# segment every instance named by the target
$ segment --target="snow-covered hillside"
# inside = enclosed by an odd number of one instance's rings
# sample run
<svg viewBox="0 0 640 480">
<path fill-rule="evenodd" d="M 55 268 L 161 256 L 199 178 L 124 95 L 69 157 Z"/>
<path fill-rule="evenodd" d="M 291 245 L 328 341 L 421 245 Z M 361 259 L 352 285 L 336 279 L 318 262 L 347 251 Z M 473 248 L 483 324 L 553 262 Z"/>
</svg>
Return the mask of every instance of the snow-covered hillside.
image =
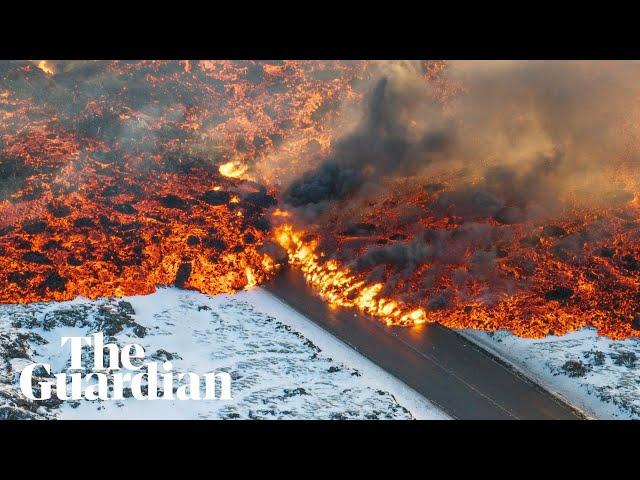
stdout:
<svg viewBox="0 0 640 480">
<path fill-rule="evenodd" d="M 121 419 L 142 418 L 164 419 L 233 418 L 296 419 L 371 419 L 447 418 L 418 394 L 260 288 L 234 295 L 208 296 L 195 292 L 163 287 L 152 295 L 90 301 L 82 298 L 67 302 L 0 306 L 0 418 L 76 418 Z M 147 357 L 159 361 L 171 360 L 175 371 L 201 373 L 225 371 L 231 373 L 233 400 L 183 401 L 174 400 L 142 401 L 129 397 L 122 401 L 64 401 L 30 402 L 22 396 L 18 386 L 19 371 L 33 361 L 51 363 L 54 373 L 66 370 L 69 362 L 69 347 L 60 347 L 60 337 L 88 335 L 103 330 L 106 338 L 119 344 L 138 343 L 144 347 Z"/>
<path fill-rule="evenodd" d="M 640 419 L 640 341 L 636 339 L 617 341 L 598 336 L 594 329 L 587 328 L 562 336 L 551 336 L 541 339 L 525 339 L 517 337 L 506 331 L 490 333 L 480 331 L 466 330 L 460 332 L 468 338 L 512 364 L 530 378 L 582 410 L 591 418 L 616 419 Z"/>
</svg>

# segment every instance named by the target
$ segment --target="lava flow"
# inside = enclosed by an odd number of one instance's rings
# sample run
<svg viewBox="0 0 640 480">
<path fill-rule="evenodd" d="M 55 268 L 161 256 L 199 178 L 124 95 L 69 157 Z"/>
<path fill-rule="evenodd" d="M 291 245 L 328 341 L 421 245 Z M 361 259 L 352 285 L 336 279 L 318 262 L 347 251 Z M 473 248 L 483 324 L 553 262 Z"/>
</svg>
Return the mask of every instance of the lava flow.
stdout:
<svg viewBox="0 0 640 480">
<path fill-rule="evenodd" d="M 303 233 L 295 231 L 291 225 L 285 225 L 277 229 L 276 236 L 279 243 L 288 252 L 290 265 L 301 269 L 308 283 L 317 291 L 319 295 L 333 306 L 356 308 L 369 315 L 382 319 L 389 325 L 416 325 L 426 322 L 425 312 L 421 307 L 410 311 L 402 308 L 396 301 L 386 298 L 381 298 L 379 294 L 383 287 L 382 283 L 367 285 L 365 281 L 358 278 L 346 268 L 340 267 L 334 259 L 321 263 L 314 242 L 303 242 Z"/>
<path fill-rule="evenodd" d="M 362 65 L 325 62 L 41 62 L 0 62 L 0 302 L 9 303 L 72 299 L 79 294 L 89 298 L 151 293 L 159 285 L 176 285 L 210 294 L 229 293 L 266 281 L 279 267 L 263 247 L 271 237 L 268 211 L 275 203 L 274 188 L 266 186 L 266 179 L 246 175 L 249 168 L 278 147 L 282 156 L 304 157 L 306 151 L 326 148 L 327 136 L 322 123 L 310 123 L 333 113 L 323 105 L 339 104 L 351 81 L 362 69 Z M 275 164 L 267 176 L 279 174 Z"/>
<path fill-rule="evenodd" d="M 158 285 L 175 285 L 212 294 L 232 292 L 268 281 L 286 263 L 301 270 L 313 289 L 330 305 L 357 309 L 389 324 L 404 326 L 436 321 L 452 328 L 507 329 L 526 338 L 558 335 L 589 326 L 614 339 L 640 335 L 640 183 L 638 178 L 640 73 L 634 63 L 474 62 L 190 62 L 23 62 L 0 62 L 0 303 L 15 303 L 151 293 Z"/>
</svg>

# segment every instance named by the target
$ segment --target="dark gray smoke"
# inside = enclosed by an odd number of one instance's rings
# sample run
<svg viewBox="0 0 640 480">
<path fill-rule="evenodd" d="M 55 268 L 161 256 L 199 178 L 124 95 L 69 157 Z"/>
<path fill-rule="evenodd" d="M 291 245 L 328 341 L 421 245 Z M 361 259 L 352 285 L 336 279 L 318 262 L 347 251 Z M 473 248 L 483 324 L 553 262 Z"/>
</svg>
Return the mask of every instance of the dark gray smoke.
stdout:
<svg viewBox="0 0 640 480">
<path fill-rule="evenodd" d="M 284 195 L 285 203 L 313 211 L 321 210 L 328 202 L 353 197 L 366 185 L 372 183 L 384 187 L 387 179 L 419 175 L 430 181 L 436 172 L 462 170 L 466 172 L 465 178 L 454 179 L 432 207 L 438 213 L 473 218 L 493 216 L 504 223 L 515 223 L 541 215 L 556 213 L 562 195 L 570 192 L 583 202 L 619 203 L 630 200 L 629 186 L 613 182 L 605 174 L 640 154 L 637 139 L 637 121 L 640 111 L 640 65 L 636 62 L 451 62 L 446 77 L 450 83 L 463 85 L 463 91 L 454 102 L 444 108 L 438 102 L 432 86 L 422 79 L 416 68 L 390 67 L 372 87 L 364 103 L 362 119 L 356 128 L 336 143 L 329 162 L 294 181 Z"/>
<path fill-rule="evenodd" d="M 411 175 L 419 171 L 437 158 L 445 155 L 453 140 L 454 129 L 437 125 L 420 132 L 409 122 L 410 118 L 423 111 L 434 111 L 439 106 L 428 90 L 394 77 L 382 76 L 373 87 L 368 96 L 363 117 L 355 131 L 338 141 L 329 160 L 318 168 L 305 174 L 292 183 L 284 195 L 285 202 L 295 207 L 306 206 L 322 207 L 326 202 L 350 196 L 367 182 L 391 175 Z"/>
</svg>

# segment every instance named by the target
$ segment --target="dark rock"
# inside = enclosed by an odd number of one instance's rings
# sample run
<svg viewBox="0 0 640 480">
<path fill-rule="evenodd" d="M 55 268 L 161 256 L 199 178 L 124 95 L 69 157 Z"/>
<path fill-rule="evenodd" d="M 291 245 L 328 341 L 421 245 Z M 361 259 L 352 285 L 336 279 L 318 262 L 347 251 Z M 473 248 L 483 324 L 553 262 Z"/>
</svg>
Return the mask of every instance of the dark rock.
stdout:
<svg viewBox="0 0 640 480">
<path fill-rule="evenodd" d="M 176 353 L 171 353 L 163 349 L 158 349 L 155 353 L 151 355 L 151 358 L 157 361 L 163 362 L 167 361 L 171 361 L 175 359 L 179 359 L 183 358 L 181 357 Z"/>
<path fill-rule="evenodd" d="M 135 315 L 135 311 L 131 304 L 126 301 L 122 300 L 117 303 L 118 310 L 122 313 L 128 315 Z"/>
<path fill-rule="evenodd" d="M 181 288 L 185 288 L 185 285 L 189 278 L 192 270 L 192 266 L 191 263 L 183 263 L 179 266 L 174 283 L 176 287 Z"/>
<path fill-rule="evenodd" d="M 79 266 L 83 264 L 83 261 L 79 259 L 73 255 L 70 255 L 67 260 L 67 263 L 72 266 Z"/>
<path fill-rule="evenodd" d="M 622 257 L 623 264 L 625 268 L 632 271 L 636 271 L 640 270 L 640 263 L 632 254 L 628 254 Z"/>
<path fill-rule="evenodd" d="M 54 240 L 50 240 L 48 241 L 42 245 L 42 249 L 46 251 L 57 250 L 62 248 L 62 246 L 60 242 Z"/>
<path fill-rule="evenodd" d="M 555 300 L 560 301 L 566 300 L 573 296 L 574 291 L 570 288 L 561 286 L 557 286 L 545 293 L 545 299 L 549 301 Z"/>
<path fill-rule="evenodd" d="M 105 197 L 112 197 L 119 194 L 120 192 L 120 188 L 116 185 L 110 185 L 103 190 L 102 191 L 102 196 Z"/>
<path fill-rule="evenodd" d="M 596 366 L 600 366 L 604 364 L 605 362 L 605 355 L 604 353 L 600 351 L 595 350 L 593 351 L 589 351 L 584 354 L 585 358 L 591 359 L 592 360 L 592 364 Z"/>
<path fill-rule="evenodd" d="M 596 252 L 596 255 L 602 257 L 607 258 L 611 258 L 615 255 L 615 250 L 612 248 L 603 247 Z"/>
<path fill-rule="evenodd" d="M 549 225 L 551 226 L 545 226 L 542 231 L 542 235 L 549 237 L 558 237 L 562 236 L 567 235 L 567 233 L 565 229 L 559 226 L 553 225 Z"/>
<path fill-rule="evenodd" d="M 49 227 L 47 223 L 43 221 L 35 221 L 31 222 L 24 223 L 22 227 L 25 232 L 29 234 L 37 234 L 45 232 Z"/>
<path fill-rule="evenodd" d="M 49 331 L 61 326 L 82 328 L 90 326 L 91 322 L 88 316 L 88 313 L 86 309 L 72 308 L 55 310 L 46 314 L 42 322 L 42 327 L 45 331 Z"/>
<path fill-rule="evenodd" d="M 223 240 L 219 238 L 213 237 L 208 237 L 203 240 L 203 245 L 207 248 L 212 248 L 215 250 L 220 252 L 226 250 L 227 246 L 226 242 Z"/>
<path fill-rule="evenodd" d="M 271 227 L 271 225 L 268 219 L 264 217 L 260 217 L 256 219 L 255 219 L 252 224 L 257 230 L 262 231 L 268 231 Z"/>
<path fill-rule="evenodd" d="M 204 202 L 210 205 L 215 205 L 213 206 L 228 204 L 230 200 L 231 196 L 229 192 L 223 191 L 216 191 L 212 190 L 204 193 L 202 197 L 201 197 Z"/>
<path fill-rule="evenodd" d="M 532 246 L 534 247 L 540 245 L 540 237 L 536 236 L 527 236 L 529 237 L 525 237 L 520 240 L 520 243 L 525 246 Z"/>
<path fill-rule="evenodd" d="M 437 310 L 441 310 L 446 308 L 450 306 L 450 303 L 447 294 L 439 294 L 434 296 L 429 299 L 427 304 L 429 309 L 433 311 Z"/>
<path fill-rule="evenodd" d="M 620 366 L 624 366 L 628 368 L 634 368 L 637 361 L 637 357 L 635 353 L 631 352 L 623 352 L 618 354 L 611 354 L 611 358 L 613 359 L 615 365 Z"/>
<path fill-rule="evenodd" d="M 74 222 L 74 226 L 80 228 L 90 228 L 95 226 L 94 222 L 89 218 L 87 217 L 78 217 Z"/>
<path fill-rule="evenodd" d="M 261 208 L 268 208 L 276 205 L 277 203 L 276 199 L 265 192 L 261 191 L 262 192 L 254 192 L 250 193 L 245 197 L 245 201 L 254 205 Z"/>
<path fill-rule="evenodd" d="M 120 213 L 132 215 L 138 212 L 137 211 L 130 203 L 122 203 L 120 204 L 115 204 L 113 208 Z"/>
<path fill-rule="evenodd" d="M 26 240 L 19 238 L 14 241 L 14 245 L 16 249 L 25 250 L 30 250 L 32 247 L 32 243 Z"/>
<path fill-rule="evenodd" d="M 578 360 L 569 360 L 561 367 L 564 372 L 570 377 L 582 377 L 586 375 L 590 370 L 589 366 L 584 364 Z"/>
<path fill-rule="evenodd" d="M 274 147 L 278 147 L 282 144 L 283 140 L 283 139 L 282 135 L 276 133 L 274 134 L 269 135 L 269 137 Z"/>
<path fill-rule="evenodd" d="M 57 218 L 63 218 L 68 216 L 71 214 L 71 210 L 68 206 L 64 204 L 60 204 L 50 203 L 47 207 L 53 216 Z"/>
<path fill-rule="evenodd" d="M 28 272 L 10 272 L 7 276 L 7 280 L 11 283 L 15 284 L 21 287 L 26 287 L 28 280 L 37 275 L 33 272 L 26 271 Z"/>
<path fill-rule="evenodd" d="M 266 138 L 261 136 L 255 136 L 252 143 L 255 148 L 259 149 L 263 147 L 264 146 L 266 142 Z"/>
<path fill-rule="evenodd" d="M 243 240 L 245 244 L 251 244 L 255 243 L 256 239 L 256 238 L 252 233 L 248 232 L 243 236 Z"/>
<path fill-rule="evenodd" d="M 193 246 L 197 245 L 200 243 L 200 239 L 196 236 L 194 235 L 190 235 L 187 239 L 186 243 L 188 244 L 186 245 Z"/>
<path fill-rule="evenodd" d="M 342 232 L 343 235 L 354 236 L 364 236 L 373 234 L 376 230 L 376 226 L 372 224 L 368 223 L 358 223 L 349 227 Z"/>
<path fill-rule="evenodd" d="M 50 265 L 53 263 L 46 256 L 40 253 L 31 251 L 23 254 L 21 259 L 27 262 L 39 264 L 44 265 Z"/>
<path fill-rule="evenodd" d="M 11 405 L 2 405 L 0 408 L 0 420 L 31 420 L 41 418 L 40 415 L 34 413 Z"/>
<path fill-rule="evenodd" d="M 66 288 L 67 279 L 61 276 L 58 272 L 54 270 L 49 273 L 39 287 L 41 289 L 53 291 L 63 292 Z"/>
<path fill-rule="evenodd" d="M 169 194 L 159 198 L 161 205 L 167 208 L 184 209 L 188 208 L 188 203 L 184 200 L 177 196 L 172 194 Z"/>
<path fill-rule="evenodd" d="M 138 324 L 136 324 L 133 328 L 133 332 L 136 336 L 140 338 L 144 338 L 146 335 L 148 331 L 148 329 Z"/>
</svg>

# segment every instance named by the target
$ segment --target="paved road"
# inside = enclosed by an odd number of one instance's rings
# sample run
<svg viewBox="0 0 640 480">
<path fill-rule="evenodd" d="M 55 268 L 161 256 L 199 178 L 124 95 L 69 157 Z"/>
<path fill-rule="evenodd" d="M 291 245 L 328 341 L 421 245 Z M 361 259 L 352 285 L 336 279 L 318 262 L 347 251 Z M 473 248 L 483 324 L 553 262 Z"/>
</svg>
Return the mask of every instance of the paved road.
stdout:
<svg viewBox="0 0 640 480">
<path fill-rule="evenodd" d="M 265 288 L 289 305 L 361 353 L 423 395 L 438 407 L 454 418 L 463 419 L 583 419 L 582 415 L 540 387 L 515 372 L 505 364 L 455 332 L 436 324 L 424 325 L 411 328 L 387 327 L 380 322 L 346 309 L 331 309 L 320 299 L 312 293 L 299 272 L 288 270 L 279 275 Z"/>
</svg>

